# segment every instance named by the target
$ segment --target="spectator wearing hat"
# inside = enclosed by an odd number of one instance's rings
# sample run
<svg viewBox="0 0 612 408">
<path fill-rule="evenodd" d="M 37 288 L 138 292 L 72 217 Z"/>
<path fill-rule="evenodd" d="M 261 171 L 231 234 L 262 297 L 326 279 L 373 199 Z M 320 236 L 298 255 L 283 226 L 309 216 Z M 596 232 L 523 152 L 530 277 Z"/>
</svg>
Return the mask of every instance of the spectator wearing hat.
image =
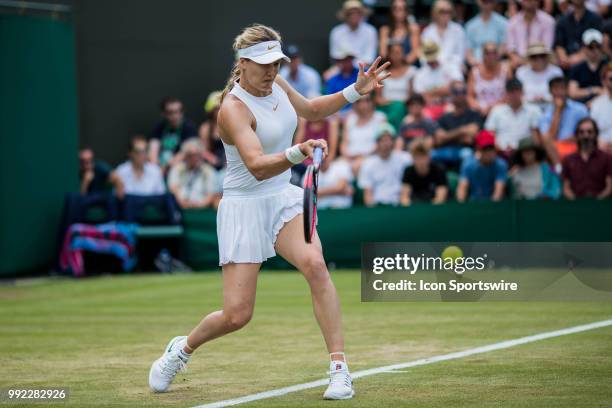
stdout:
<svg viewBox="0 0 612 408">
<path fill-rule="evenodd" d="M 549 89 L 549 82 L 552 78 L 564 76 L 563 71 L 557 66 L 551 63 L 551 54 L 550 49 L 543 44 L 532 44 L 527 51 L 527 57 L 528 63 L 519 67 L 516 71 L 516 76 L 521 82 L 523 86 L 525 100 L 530 103 L 538 105 L 543 110 L 552 100 L 552 96 Z"/>
<path fill-rule="evenodd" d="M 585 6 L 585 0 L 571 0 L 572 9 L 567 13 L 560 17 L 556 25 L 555 32 L 555 52 L 560 66 L 564 69 L 568 69 L 584 60 L 585 55 L 582 49 L 583 39 L 583 33 L 589 29 L 595 29 L 601 32 L 602 26 L 602 18 L 597 14 L 589 10 Z"/>
<path fill-rule="evenodd" d="M 94 153 L 92 149 L 88 147 L 80 149 L 78 156 L 79 160 L 79 168 L 80 190 L 81 194 L 87 194 L 91 193 L 104 192 L 109 190 L 111 181 L 110 179 L 112 168 L 107 163 L 95 159 Z"/>
<path fill-rule="evenodd" d="M 349 160 L 356 174 L 364 158 L 374 152 L 376 148 L 376 138 L 377 132 L 381 125 L 387 122 L 386 117 L 383 113 L 375 109 L 374 101 L 372 95 L 370 94 L 364 96 L 354 103 L 346 117 L 343 129 L 342 141 L 340 147 L 340 151 L 343 157 Z"/>
<path fill-rule="evenodd" d="M 453 7 L 452 2 L 445 0 L 437 0 L 432 7 L 431 22 L 422 32 L 421 37 L 421 42 L 433 42 L 439 46 L 440 53 L 439 57 L 444 63 L 457 69 L 462 70 L 466 55 L 467 43 L 465 32 L 461 25 L 452 21 Z"/>
<path fill-rule="evenodd" d="M 566 157 L 563 161 L 563 169 L 562 173 L 564 197 L 571 200 L 583 197 L 589 197 L 603 199 L 612 196 L 612 157 L 598 148 L 598 128 L 596 122 L 590 118 L 584 118 L 576 125 L 576 136 L 578 147 L 578 151 Z"/>
<path fill-rule="evenodd" d="M 392 125 L 386 123 L 380 126 L 376 134 L 376 152 L 365 159 L 360 169 L 358 179 L 358 187 L 364 190 L 364 202 L 366 206 L 374 206 L 379 204 L 392 205 L 398 205 L 400 202 L 400 195 L 402 187 L 402 177 L 405 169 L 411 162 L 410 156 L 407 152 L 399 151 L 393 149 L 396 132 Z"/>
<path fill-rule="evenodd" d="M 477 151 L 476 155 L 465 160 L 461 167 L 459 183 L 457 188 L 456 195 L 457 201 L 464 202 L 467 200 L 478 201 L 483 200 L 500 201 L 504 196 L 507 177 L 508 167 L 505 161 L 498 157 L 495 145 L 495 137 L 490 131 L 484 130 L 479 132 L 475 139 L 475 143 Z"/>
<path fill-rule="evenodd" d="M 332 59 L 337 60 L 347 47 L 355 47 L 354 52 L 354 56 L 358 62 L 362 62 L 368 64 L 372 63 L 376 57 L 378 46 L 378 35 L 376 29 L 364 20 L 370 14 L 370 10 L 357 0 L 348 0 L 343 3 L 342 9 L 338 11 L 337 16 L 343 23 L 333 28 L 330 34 L 330 55 Z"/>
<path fill-rule="evenodd" d="M 415 94 L 411 95 L 406 104 L 409 113 L 403 118 L 400 128 L 400 133 L 396 140 L 396 149 L 401 150 L 409 150 L 413 140 L 419 139 L 423 139 L 430 149 L 433 145 L 433 138 L 438 127 L 437 123 L 424 115 L 425 99 L 421 94 Z"/>
<path fill-rule="evenodd" d="M 551 199 L 556 199 L 560 197 L 561 191 L 561 184 L 558 177 L 545 161 L 545 153 L 541 146 L 537 145 L 533 138 L 528 137 L 521 140 L 515 153 L 513 161 L 515 165 L 511 172 L 511 178 L 514 198 L 521 199 L 538 199 L 542 198 Z"/>
<path fill-rule="evenodd" d="M 182 157 L 182 161 L 173 165 L 169 172 L 168 179 L 168 189 L 175 197 L 178 203 L 181 208 L 198 208 L 217 207 L 221 197 L 221 193 L 220 184 L 217 180 L 217 176 L 213 167 L 203 162 L 202 157 L 202 146 L 200 142 L 197 138 L 192 138 L 184 142 L 181 148 Z"/>
<path fill-rule="evenodd" d="M 572 100 L 568 98 L 567 79 L 563 77 L 557 77 L 550 80 L 549 87 L 554 102 L 546 107 L 540 120 L 539 129 L 543 139 L 544 146 L 550 159 L 555 165 L 559 164 L 564 157 L 576 151 L 576 146 L 574 135 L 577 123 L 582 119 L 588 116 L 588 112 L 587 108 L 584 104 Z"/>
<path fill-rule="evenodd" d="M 553 46 L 555 31 L 555 22 L 554 18 L 545 12 L 539 9 L 539 0 L 520 0 L 521 10 L 510 19 L 508 24 L 507 39 L 507 51 L 510 57 L 513 68 L 517 68 L 525 63 L 525 58 L 528 48 L 533 44 L 543 44 L 547 50 L 551 50 Z"/>
<path fill-rule="evenodd" d="M 474 137 L 478 132 L 482 124 L 482 118 L 479 113 L 469 108 L 467 97 L 467 87 L 463 81 L 454 81 L 451 86 L 452 102 L 452 107 L 451 112 L 444 114 L 438 121 L 439 127 L 436 132 L 435 137 L 435 148 L 432 153 L 433 160 L 442 162 L 446 167 L 453 168 L 458 168 L 463 160 L 472 155 L 472 146 L 474 142 Z"/>
<path fill-rule="evenodd" d="M 160 107 L 162 119 L 156 126 L 151 133 L 149 137 L 149 160 L 153 163 L 159 164 L 163 169 L 178 160 L 175 156 L 179 151 L 182 142 L 191 137 L 197 136 L 197 129 L 195 125 L 192 121 L 185 117 L 183 109 L 183 103 L 177 97 L 166 97 L 161 102 Z"/>
<path fill-rule="evenodd" d="M 601 71 L 607 62 L 604 57 L 602 48 L 603 42 L 603 37 L 602 33 L 594 29 L 589 29 L 584 32 L 582 37 L 583 43 L 583 52 L 585 59 L 580 63 L 572 67 L 569 73 L 569 96 L 573 99 L 583 103 L 587 103 L 604 92 L 601 81 Z"/>
<path fill-rule="evenodd" d="M 402 179 L 401 205 L 408 206 L 414 202 L 430 202 L 434 204 L 438 204 L 446 202 L 448 195 L 448 183 L 446 173 L 444 167 L 437 163 L 431 161 L 429 145 L 426 140 L 419 138 L 410 145 L 410 150 L 414 164 L 405 169 Z"/>
<path fill-rule="evenodd" d="M 463 76 L 459 68 L 453 65 L 448 65 L 442 64 L 439 58 L 439 47 L 436 43 L 430 42 L 424 42 L 422 49 L 425 63 L 418 69 L 413 78 L 413 82 L 412 91 L 421 94 L 425 98 L 426 104 L 424 114 L 433 120 L 437 120 L 444 112 L 450 91 L 450 85 L 453 80 L 463 81 Z"/>
<path fill-rule="evenodd" d="M 341 91 L 348 86 L 356 82 L 359 70 L 354 64 L 355 53 L 350 46 L 348 46 L 333 53 L 336 61 L 336 66 L 339 71 L 328 79 L 325 85 L 325 94 L 333 94 Z M 340 111 L 340 115 L 343 116 L 350 110 L 351 104 L 346 104 Z"/>
<path fill-rule="evenodd" d="M 523 102 L 523 87 L 521 83 L 518 79 L 514 78 L 507 81 L 505 85 L 506 93 L 505 103 L 495 106 L 491 111 L 484 125 L 485 129 L 494 133 L 496 137 L 496 143 L 499 149 L 505 152 L 510 153 L 518 147 L 522 139 L 531 138 L 534 140 L 539 140 L 538 127 L 541 112 L 537 107 Z"/>
<path fill-rule="evenodd" d="M 599 131 L 599 135 L 598 140 L 600 149 L 612 155 L 612 63 L 608 63 L 602 68 L 601 79 L 604 86 L 604 92 L 593 100 L 591 104 L 590 114 L 597 124 Z"/>
<path fill-rule="evenodd" d="M 198 136 L 202 146 L 202 156 L 206 162 L 213 166 L 216 170 L 220 171 L 225 168 L 226 164 L 225 150 L 219 133 L 219 129 L 217 119 L 219 111 L 222 91 L 212 91 L 209 95 L 205 103 L 204 110 L 205 110 L 206 120 L 201 124 L 198 132 Z"/>
<path fill-rule="evenodd" d="M 299 93 L 308 99 L 320 96 L 321 92 L 321 77 L 315 69 L 303 63 L 302 55 L 299 49 L 296 45 L 289 45 L 286 50 L 285 54 L 291 59 L 290 63 L 286 64 L 280 69 L 279 74 Z"/>
<path fill-rule="evenodd" d="M 483 62 L 483 48 L 485 44 L 492 43 L 496 45 L 501 54 L 505 54 L 505 46 L 508 20 L 506 18 L 494 11 L 497 1 L 495 0 L 477 0 L 477 4 L 479 9 L 479 13 L 466 23 L 467 52 L 467 60 L 469 64 L 473 66 Z"/>
<path fill-rule="evenodd" d="M 333 209 L 348 208 L 352 207 L 354 190 L 352 184 L 354 177 L 350 164 L 345 158 L 339 158 L 332 161 L 328 155 L 322 162 L 318 173 L 317 208 L 320 209 L 335 208 Z"/>
<path fill-rule="evenodd" d="M 401 44 L 404 57 L 406 64 L 413 65 L 418 59 L 420 55 L 420 28 L 416 20 L 413 15 L 409 13 L 406 0 L 392 0 L 390 8 L 389 20 L 389 24 L 381 26 L 379 32 L 379 54 L 383 59 L 387 59 L 388 55 L 388 45 L 392 42 Z"/>
<path fill-rule="evenodd" d="M 611 1 L 609 0 L 586 0 L 585 5 L 587 9 L 603 17 L 607 15 Z M 559 8 L 565 12 L 569 9 L 569 5 L 570 1 L 568 0 L 557 0 L 558 4 L 559 4 Z"/>
</svg>

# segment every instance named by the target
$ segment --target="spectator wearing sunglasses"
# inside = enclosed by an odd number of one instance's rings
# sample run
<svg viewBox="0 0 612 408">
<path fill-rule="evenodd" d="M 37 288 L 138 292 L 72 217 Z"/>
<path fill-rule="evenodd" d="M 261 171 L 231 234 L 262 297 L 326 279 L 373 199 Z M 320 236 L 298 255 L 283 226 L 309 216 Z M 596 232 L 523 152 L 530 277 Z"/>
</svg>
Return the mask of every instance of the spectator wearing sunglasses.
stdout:
<svg viewBox="0 0 612 408">
<path fill-rule="evenodd" d="M 467 97 L 467 87 L 463 81 L 454 81 L 451 86 L 452 102 L 452 111 L 442 116 L 439 120 L 439 127 L 436 132 L 435 137 L 435 148 L 432 154 L 432 159 L 441 162 L 449 168 L 458 168 L 463 160 L 472 155 L 472 146 L 474 142 L 474 137 L 478 132 L 482 124 L 482 117 L 478 112 L 469 108 Z"/>
<path fill-rule="evenodd" d="M 603 93 L 603 89 L 601 82 L 601 70 L 606 64 L 602 50 L 603 38 L 602 33 L 594 29 L 590 29 L 585 31 L 582 38 L 583 42 L 584 61 L 571 68 L 569 75 L 569 96 L 573 99 L 583 103 L 587 103 L 595 97 Z"/>
<path fill-rule="evenodd" d="M 461 25 L 452 21 L 453 7 L 452 2 L 445 0 L 437 0 L 432 7 L 432 21 L 423 31 L 421 37 L 422 43 L 432 42 L 438 45 L 440 50 L 440 59 L 447 65 L 452 66 L 458 69 L 462 69 L 466 54 L 467 45 L 467 41 L 464 29 Z"/>
<path fill-rule="evenodd" d="M 586 197 L 601 199 L 608 198 L 612 193 L 612 157 L 598 148 L 597 142 L 599 130 L 595 121 L 590 118 L 585 118 L 576 125 L 576 136 L 578 147 L 578 151 L 564 158 L 562 175 L 563 183 L 563 193 L 566 199 L 572 200 L 577 198 Z"/>
<path fill-rule="evenodd" d="M 118 166 L 112 174 L 111 179 L 114 185 L 117 196 L 121 198 L 126 194 L 141 195 L 156 195 L 165 193 L 165 186 L 161 169 L 158 165 L 147 161 L 147 140 L 142 136 L 135 136 L 130 140 L 129 149 L 129 160 Z"/>
<path fill-rule="evenodd" d="M 600 148 L 610 154 L 612 154 L 612 62 L 606 64 L 602 70 L 601 77 L 604 87 L 604 93 L 592 100 L 590 114 L 596 123 L 599 129 L 599 135 L 598 139 Z"/>
<path fill-rule="evenodd" d="M 523 85 L 525 101 L 537 105 L 543 110 L 552 100 L 552 96 L 549 89 L 549 81 L 554 78 L 563 76 L 563 71 L 557 66 L 550 62 L 551 56 L 550 50 L 543 44 L 533 44 L 528 48 L 527 53 L 528 64 L 519 67 L 516 72 L 516 77 Z"/>
<path fill-rule="evenodd" d="M 159 164 L 163 168 L 172 165 L 179 158 L 175 157 L 178 152 L 182 143 L 188 138 L 197 136 L 198 132 L 194 122 L 184 117 L 183 104 L 178 98 L 172 97 L 166 97 L 160 104 L 161 116 L 163 117 L 153 130 L 149 138 L 149 160 L 153 163 Z"/>
</svg>

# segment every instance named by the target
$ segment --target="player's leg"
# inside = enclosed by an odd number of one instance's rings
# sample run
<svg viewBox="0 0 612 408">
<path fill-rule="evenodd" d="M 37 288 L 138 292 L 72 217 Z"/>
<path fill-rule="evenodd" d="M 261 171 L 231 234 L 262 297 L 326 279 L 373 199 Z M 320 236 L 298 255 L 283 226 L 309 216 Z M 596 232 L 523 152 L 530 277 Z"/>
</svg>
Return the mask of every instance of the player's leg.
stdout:
<svg viewBox="0 0 612 408">
<path fill-rule="evenodd" d="M 297 268 L 305 277 L 310 287 L 315 316 L 323 334 L 331 360 L 330 367 L 330 384 L 323 397 L 330 399 L 350 399 L 354 394 L 352 383 L 344 355 L 344 345 L 339 298 L 324 261 L 321 243 L 316 231 L 311 244 L 305 242 L 303 232 L 303 215 L 298 215 L 284 225 L 277 237 L 275 248 L 277 253 Z"/>
<path fill-rule="evenodd" d="M 184 369 L 193 351 L 202 344 L 215 338 L 239 329 L 248 323 L 252 316 L 255 300 L 257 278 L 260 264 L 228 264 L 223 267 L 224 298 L 223 310 L 210 313 L 193 329 L 189 336 L 178 336 L 171 340 L 161 357 L 152 364 L 149 375 L 149 385 L 155 392 L 166 392 L 178 372 Z"/>
<path fill-rule="evenodd" d="M 256 295 L 257 278 L 261 264 L 225 264 L 223 268 L 223 284 L 224 288 L 223 297 L 223 310 L 216 311 L 209 314 L 193 329 L 187 339 L 185 351 L 190 353 L 204 343 L 211 340 L 241 328 L 249 322 L 253 313 Z"/>
</svg>

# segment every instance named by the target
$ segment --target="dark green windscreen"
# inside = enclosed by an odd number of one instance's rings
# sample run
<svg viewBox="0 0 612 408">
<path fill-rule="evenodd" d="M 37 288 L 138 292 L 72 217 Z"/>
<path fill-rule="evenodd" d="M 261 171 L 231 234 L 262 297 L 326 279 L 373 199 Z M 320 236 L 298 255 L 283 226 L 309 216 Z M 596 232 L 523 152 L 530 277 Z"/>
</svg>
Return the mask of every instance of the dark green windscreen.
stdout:
<svg viewBox="0 0 612 408">
<path fill-rule="evenodd" d="M 64 192 L 73 191 L 78 187 L 77 162 L 78 130 L 74 34 L 72 22 L 43 17 L 8 15 L 0 15 L 0 190 L 1 194 L 0 215 L 0 275 L 14 274 L 47 267 L 53 259 L 57 232 Z"/>
</svg>

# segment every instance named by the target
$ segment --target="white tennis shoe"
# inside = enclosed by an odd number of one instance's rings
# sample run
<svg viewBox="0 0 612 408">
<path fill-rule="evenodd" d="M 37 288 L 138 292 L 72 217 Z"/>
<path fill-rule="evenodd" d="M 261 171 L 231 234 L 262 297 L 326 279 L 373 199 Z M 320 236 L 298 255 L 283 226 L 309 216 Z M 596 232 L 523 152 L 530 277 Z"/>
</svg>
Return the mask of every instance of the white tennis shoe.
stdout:
<svg viewBox="0 0 612 408">
<path fill-rule="evenodd" d="M 149 375 L 149 387 L 155 392 L 166 392 L 179 371 L 185 371 L 187 362 L 189 357 L 180 352 L 186 343 L 187 336 L 177 336 L 168 343 L 163 355 L 152 364 Z"/>
<path fill-rule="evenodd" d="M 329 385 L 324 394 L 324 399 L 339 400 L 349 399 L 353 397 L 355 393 L 352 383 L 352 379 L 348 370 L 347 364 L 343 361 L 330 361 L 330 380 Z"/>
</svg>

